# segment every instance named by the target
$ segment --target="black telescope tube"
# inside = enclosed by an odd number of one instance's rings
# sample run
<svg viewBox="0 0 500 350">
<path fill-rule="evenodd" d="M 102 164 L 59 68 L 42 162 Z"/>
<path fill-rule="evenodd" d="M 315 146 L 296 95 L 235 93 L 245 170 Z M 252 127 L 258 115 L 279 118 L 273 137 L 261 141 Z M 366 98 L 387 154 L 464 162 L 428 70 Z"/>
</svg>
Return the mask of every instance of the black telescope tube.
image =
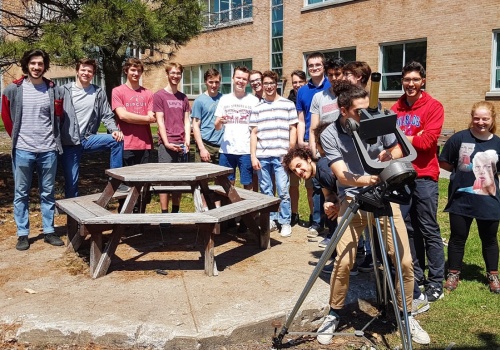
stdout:
<svg viewBox="0 0 500 350">
<path fill-rule="evenodd" d="M 377 72 L 375 72 L 371 74 L 371 83 L 369 99 L 369 105 L 368 109 L 367 109 L 370 114 L 374 114 L 378 112 L 379 87 L 381 79 L 381 74 Z"/>
</svg>

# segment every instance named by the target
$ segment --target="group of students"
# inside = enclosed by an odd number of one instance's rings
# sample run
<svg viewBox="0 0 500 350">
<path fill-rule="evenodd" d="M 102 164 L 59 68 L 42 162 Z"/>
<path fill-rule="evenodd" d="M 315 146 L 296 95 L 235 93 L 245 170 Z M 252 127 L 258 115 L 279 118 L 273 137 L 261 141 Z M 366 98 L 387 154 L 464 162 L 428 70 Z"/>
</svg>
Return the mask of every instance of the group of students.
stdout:
<svg viewBox="0 0 500 350">
<path fill-rule="evenodd" d="M 77 196 L 79 167 L 82 153 L 110 149 L 110 168 L 147 163 L 153 144 L 150 124 L 158 123 L 158 162 L 184 162 L 189 149 L 191 126 L 197 148 L 195 159 L 234 168 L 229 178 L 234 184 L 236 167 L 239 171 L 241 184 L 248 189 L 255 188 L 255 182 L 262 192 L 271 196 L 276 192 L 281 201 L 279 211 L 271 215 L 270 228 L 280 230 L 281 237 L 289 237 L 298 219 L 298 187 L 301 179 L 305 181 L 310 209 L 308 238 L 318 237 L 326 224 L 329 232 L 319 246 L 326 247 L 336 227 L 337 217 L 342 217 L 353 198 L 363 187 L 379 183 L 379 177 L 365 171 L 355 149 L 353 139 L 346 133 L 345 124 L 348 117 L 359 121 L 359 111 L 368 106 L 367 84 L 372 72 L 367 63 L 358 61 L 346 63 L 340 58 L 326 61 L 321 53 L 309 54 L 306 63 L 310 79 L 299 69 L 291 74 L 293 88 L 288 99 L 278 95 L 278 75 L 272 71 L 251 71 L 243 66 L 235 67 L 232 78 L 232 91 L 224 95 L 220 94 L 221 75 L 215 68 L 208 69 L 204 76 L 206 91 L 196 98 L 191 109 L 187 96 L 178 90 L 183 74 L 183 66 L 169 61 L 165 68 L 168 85 L 154 94 L 139 84 L 144 69 L 142 61 L 132 58 L 127 60 L 122 68 L 127 81 L 112 91 L 111 107 L 102 88 L 91 83 L 97 68 L 94 60 L 81 59 L 76 66 L 76 81 L 59 87 L 43 77 L 51 62 L 44 50 L 27 51 L 21 60 L 24 77 L 12 83 L 4 90 L 2 98 L 2 117 L 7 131 L 12 138 L 12 162 L 15 182 L 14 215 L 18 229 L 17 250 L 26 250 L 30 247 L 28 202 L 33 170 L 38 172 L 43 228 L 46 242 L 56 246 L 64 244 L 54 232 L 54 187 L 58 153 L 64 170 L 66 198 Z M 500 293 L 497 234 L 500 216 L 499 171 L 500 139 L 496 134 L 496 114 L 493 104 L 483 101 L 473 105 L 469 128 L 453 135 L 446 144 L 438 158 L 437 142 L 444 120 L 444 107 L 423 90 L 427 73 L 419 62 L 410 62 L 401 70 L 403 94 L 391 109 L 397 116 L 397 123 L 418 153 L 413 165 L 417 173 L 410 204 L 406 205 L 391 203 L 398 242 L 387 241 L 387 252 L 394 260 L 394 243 L 399 247 L 403 280 L 396 283 L 405 291 L 407 305 L 412 305 L 409 320 L 412 338 L 416 343 L 429 344 L 430 337 L 413 317 L 429 309 L 429 303 L 443 298 L 443 287 L 453 291 L 458 285 L 466 241 L 473 218 L 478 222 L 490 291 Z M 366 212 L 359 210 L 339 242 L 331 269 L 330 310 L 320 328 L 319 343 L 328 344 L 338 326 L 348 287 L 350 273 L 355 263 L 358 243 L 368 224 Z M 445 262 L 443 244 L 437 219 L 438 182 L 440 167 L 452 172 L 446 210 L 450 216 L 451 234 L 448 252 L 449 272 L 445 281 Z M 402 151 L 394 135 L 378 136 L 376 144 L 366 145 L 369 156 L 383 162 L 402 157 Z M 168 212 L 169 196 L 160 195 L 161 211 Z M 172 196 L 172 212 L 179 212 L 180 196 Z M 97 134 L 101 120 L 108 130 L 108 134 Z M 245 92 L 249 83 L 255 94 Z M 398 293 L 398 304 L 402 310 L 402 300 Z M 242 222 L 239 229 L 246 230 Z"/>
</svg>

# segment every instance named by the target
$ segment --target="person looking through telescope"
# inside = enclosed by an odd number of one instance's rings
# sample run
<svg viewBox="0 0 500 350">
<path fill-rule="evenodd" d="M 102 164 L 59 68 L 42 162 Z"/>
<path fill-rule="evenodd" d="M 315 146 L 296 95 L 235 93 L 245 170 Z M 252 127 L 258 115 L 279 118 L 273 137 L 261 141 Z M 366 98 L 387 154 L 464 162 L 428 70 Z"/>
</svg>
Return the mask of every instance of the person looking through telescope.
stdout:
<svg viewBox="0 0 500 350">
<path fill-rule="evenodd" d="M 347 134 L 345 126 L 348 118 L 352 118 L 359 123 L 361 110 L 366 109 L 369 105 L 368 93 L 363 89 L 353 85 L 347 81 L 334 81 L 332 85 L 334 92 L 337 97 L 341 115 L 339 119 L 327 127 L 320 138 L 330 168 L 337 180 L 340 203 L 339 217 L 343 216 L 356 195 L 366 186 L 377 185 L 380 181 L 380 176 L 369 174 L 365 171 L 355 145 L 353 138 Z M 348 230 L 342 235 L 337 246 L 337 255 L 330 283 L 330 310 L 317 332 L 330 334 L 318 334 L 317 339 L 320 344 L 329 344 L 333 338 L 332 334 L 338 327 L 348 289 L 350 272 L 355 260 L 358 241 L 360 236 L 369 223 L 367 213 L 359 209 L 351 219 Z M 414 279 L 411 254 L 405 225 L 398 205 L 391 202 L 395 226 L 397 233 L 397 243 L 400 256 L 403 281 L 397 281 L 397 301 L 400 311 L 402 310 L 401 288 L 404 288 L 407 305 L 411 305 Z M 402 157 L 402 152 L 394 134 L 377 136 L 375 144 L 364 144 L 371 159 L 383 162 Z M 421 344 L 430 344 L 430 339 L 427 333 L 412 316 L 408 315 L 410 333 L 414 342 Z M 387 252 L 396 266 L 394 244 L 390 232 L 387 238 Z M 388 227 L 389 233 L 392 228 Z"/>
</svg>

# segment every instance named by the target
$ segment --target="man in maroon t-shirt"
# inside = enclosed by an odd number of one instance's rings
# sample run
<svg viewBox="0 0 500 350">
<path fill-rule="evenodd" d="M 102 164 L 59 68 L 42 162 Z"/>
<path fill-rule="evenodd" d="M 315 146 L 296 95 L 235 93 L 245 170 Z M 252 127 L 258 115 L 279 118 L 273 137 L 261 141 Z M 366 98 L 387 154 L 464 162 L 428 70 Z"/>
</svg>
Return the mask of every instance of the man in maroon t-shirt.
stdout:
<svg viewBox="0 0 500 350">
<path fill-rule="evenodd" d="M 139 59 L 133 58 L 129 58 L 125 63 L 123 67 L 123 71 L 127 78 L 126 83 L 117 87 L 112 90 L 112 108 L 117 118 L 117 123 L 124 136 L 123 166 L 128 166 L 138 164 L 148 163 L 150 150 L 153 148 L 153 140 L 149 124 L 157 122 L 153 110 L 153 93 L 141 86 L 139 82 L 143 72 L 143 64 Z"/>
<path fill-rule="evenodd" d="M 165 69 L 168 82 L 167 86 L 154 94 L 154 105 L 153 109 L 156 115 L 158 124 L 159 141 L 158 158 L 159 163 L 177 163 L 186 161 L 188 155 L 190 143 L 190 114 L 191 110 L 187 96 L 178 90 L 178 85 L 182 79 L 183 67 L 178 63 L 170 62 L 166 65 Z M 162 213 L 168 212 L 169 195 L 165 194 L 160 194 L 160 202 Z M 181 194 L 172 194 L 172 212 L 178 212 L 181 198 Z"/>
</svg>

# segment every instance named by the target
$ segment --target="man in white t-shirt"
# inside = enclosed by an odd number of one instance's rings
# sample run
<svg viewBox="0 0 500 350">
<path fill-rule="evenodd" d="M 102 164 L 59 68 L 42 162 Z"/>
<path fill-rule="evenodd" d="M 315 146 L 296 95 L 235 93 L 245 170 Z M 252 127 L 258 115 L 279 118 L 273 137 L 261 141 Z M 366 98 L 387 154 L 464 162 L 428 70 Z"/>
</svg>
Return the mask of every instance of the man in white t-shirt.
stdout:
<svg viewBox="0 0 500 350">
<path fill-rule="evenodd" d="M 215 123 L 215 129 L 218 130 L 224 128 L 224 134 L 220 149 L 219 165 L 233 168 L 234 172 L 228 176 L 230 181 L 234 184 L 236 167 L 238 167 L 240 172 L 240 183 L 247 189 L 252 190 L 252 175 L 253 171 L 250 154 L 250 140 L 249 121 L 252 108 L 257 105 L 259 99 L 245 90 L 249 79 L 249 69 L 243 66 L 239 66 L 235 68 L 233 75 L 233 92 L 225 95 L 221 98 L 215 113 L 216 118 Z"/>
</svg>

